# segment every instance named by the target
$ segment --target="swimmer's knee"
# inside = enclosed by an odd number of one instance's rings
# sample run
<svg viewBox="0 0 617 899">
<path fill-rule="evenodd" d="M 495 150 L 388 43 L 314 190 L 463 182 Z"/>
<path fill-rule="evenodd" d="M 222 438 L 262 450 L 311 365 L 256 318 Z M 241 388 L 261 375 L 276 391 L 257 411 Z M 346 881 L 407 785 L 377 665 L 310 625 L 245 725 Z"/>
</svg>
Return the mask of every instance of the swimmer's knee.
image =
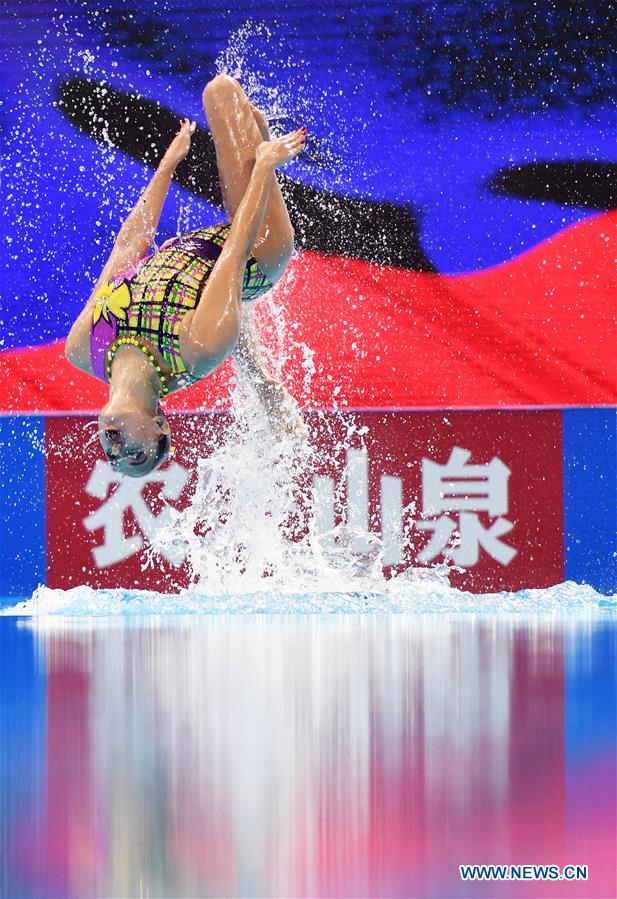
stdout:
<svg viewBox="0 0 617 899">
<path fill-rule="evenodd" d="M 238 81 L 232 77 L 225 74 L 219 74 L 209 81 L 206 85 L 203 91 L 202 98 L 204 108 L 207 112 L 208 107 L 230 98 L 235 93 L 242 89 Z"/>
<path fill-rule="evenodd" d="M 282 240 L 280 246 L 278 259 L 277 263 L 278 267 L 278 271 L 275 277 L 280 278 L 286 269 L 291 259 L 294 248 L 294 234 L 291 229 L 289 236 L 286 235 Z"/>
<path fill-rule="evenodd" d="M 294 248 L 294 231 L 290 228 L 288 233 L 277 235 L 276 240 L 270 240 L 260 247 L 256 245 L 254 255 L 258 262 L 261 269 L 268 279 L 274 284 L 282 277 L 291 259 Z"/>
</svg>

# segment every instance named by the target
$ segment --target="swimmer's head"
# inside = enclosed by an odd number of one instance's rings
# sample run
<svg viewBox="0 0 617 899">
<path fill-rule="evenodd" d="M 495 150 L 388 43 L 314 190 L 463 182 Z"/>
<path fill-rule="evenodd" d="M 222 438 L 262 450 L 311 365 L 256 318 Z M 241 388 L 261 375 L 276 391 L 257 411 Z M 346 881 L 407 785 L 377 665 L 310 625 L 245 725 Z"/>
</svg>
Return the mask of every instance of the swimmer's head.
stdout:
<svg viewBox="0 0 617 899">
<path fill-rule="evenodd" d="M 160 467 L 169 455 L 171 446 L 170 428 L 166 419 L 160 412 L 154 416 L 148 412 L 132 410 L 115 414 L 107 414 L 104 409 L 99 416 L 99 434 L 102 447 L 107 459 L 115 470 L 130 477 L 143 477 Z"/>
</svg>

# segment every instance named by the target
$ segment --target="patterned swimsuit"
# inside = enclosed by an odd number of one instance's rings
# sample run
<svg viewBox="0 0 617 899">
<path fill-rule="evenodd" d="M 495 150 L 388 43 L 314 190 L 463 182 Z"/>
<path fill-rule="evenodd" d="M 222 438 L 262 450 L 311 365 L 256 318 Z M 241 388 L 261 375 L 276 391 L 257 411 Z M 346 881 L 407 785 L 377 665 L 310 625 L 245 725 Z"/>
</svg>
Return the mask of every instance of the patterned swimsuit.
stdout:
<svg viewBox="0 0 617 899">
<path fill-rule="evenodd" d="M 131 269 L 118 274 L 99 290 L 96 297 L 90 334 L 91 361 L 94 375 L 106 381 L 105 366 L 107 349 L 116 339 L 124 337 L 139 337 L 156 347 L 167 364 L 179 387 L 189 386 L 199 380 L 188 372 L 181 358 L 179 344 L 179 331 L 184 316 L 198 306 L 202 291 L 220 253 L 231 228 L 229 223 L 199 229 L 165 242 L 157 252 L 143 258 Z M 242 301 L 250 301 L 258 298 L 274 286 L 260 269 L 256 259 L 252 256 L 247 263 L 243 277 Z"/>
</svg>

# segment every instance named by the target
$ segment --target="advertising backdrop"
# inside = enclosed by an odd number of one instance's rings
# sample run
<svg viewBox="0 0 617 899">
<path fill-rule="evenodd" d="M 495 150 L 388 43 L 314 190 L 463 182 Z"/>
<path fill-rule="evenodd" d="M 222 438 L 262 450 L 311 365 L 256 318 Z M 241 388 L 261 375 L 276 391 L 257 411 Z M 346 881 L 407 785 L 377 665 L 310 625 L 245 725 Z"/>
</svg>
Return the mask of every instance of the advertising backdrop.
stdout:
<svg viewBox="0 0 617 899">
<path fill-rule="evenodd" d="M 447 562 L 455 567 L 450 574 L 451 584 L 477 592 L 543 587 L 569 580 L 591 584 L 604 593 L 616 589 L 614 546 L 615 422 L 611 409 L 566 410 L 405 411 L 308 414 L 308 422 L 322 462 L 307 493 L 313 502 L 315 532 L 322 541 L 347 539 L 346 550 L 361 559 L 371 556 L 371 535 L 377 536 L 386 573 Z M 25 595 L 40 583 L 65 589 L 85 583 L 95 587 L 149 588 L 172 592 L 194 581 L 183 556 L 158 555 L 149 563 L 143 550 L 169 518 L 169 507 L 185 510 L 194 494 L 196 462 L 227 426 L 227 412 L 202 416 L 176 415 L 172 420 L 176 450 L 171 463 L 145 481 L 120 478 L 85 439 L 91 417 L 73 416 L 0 418 L 0 434 L 7 450 L 2 459 L 5 488 L 2 494 L 0 588 L 5 595 Z M 351 424 L 361 436 L 345 439 Z"/>
</svg>

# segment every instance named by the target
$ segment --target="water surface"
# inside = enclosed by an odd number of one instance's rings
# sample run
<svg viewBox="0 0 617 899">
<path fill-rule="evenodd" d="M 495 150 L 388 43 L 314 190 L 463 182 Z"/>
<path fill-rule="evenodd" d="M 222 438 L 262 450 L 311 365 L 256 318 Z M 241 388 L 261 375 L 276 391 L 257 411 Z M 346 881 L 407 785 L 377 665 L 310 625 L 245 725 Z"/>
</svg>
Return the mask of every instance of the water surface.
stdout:
<svg viewBox="0 0 617 899">
<path fill-rule="evenodd" d="M 615 613 L 609 609 L 561 615 L 451 614 L 220 615 L 171 617 L 0 617 L 0 847 L 2 896 L 348 896 L 540 896 L 607 897 L 615 894 Z M 588 883 L 461 883 L 458 866 L 464 864 L 588 864 Z"/>
</svg>

